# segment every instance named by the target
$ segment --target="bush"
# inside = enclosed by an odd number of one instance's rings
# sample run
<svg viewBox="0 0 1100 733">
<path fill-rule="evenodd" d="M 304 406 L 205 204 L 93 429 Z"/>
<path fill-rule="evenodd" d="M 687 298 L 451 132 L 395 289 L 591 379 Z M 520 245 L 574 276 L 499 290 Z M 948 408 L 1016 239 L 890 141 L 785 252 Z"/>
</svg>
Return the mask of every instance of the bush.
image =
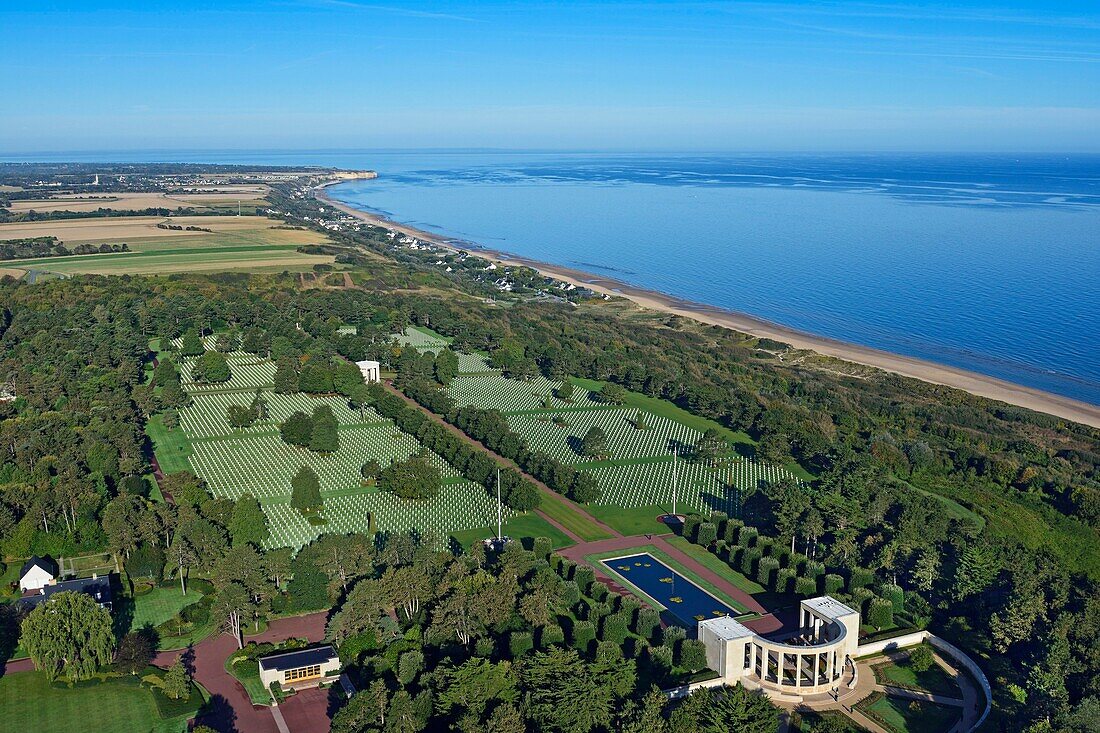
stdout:
<svg viewBox="0 0 1100 733">
<path fill-rule="evenodd" d="M 872 583 L 874 579 L 874 575 L 872 571 L 868 569 L 859 567 L 851 568 L 849 576 L 848 588 L 848 592 L 852 593 L 858 588 L 866 587 Z"/>
<path fill-rule="evenodd" d="M 595 623 L 599 621 L 602 618 L 611 614 L 611 609 L 610 604 L 598 602 L 591 602 L 588 607 L 587 619 Z"/>
<path fill-rule="evenodd" d="M 738 528 L 737 535 L 737 544 L 747 548 L 752 546 L 759 533 L 757 527 L 747 526 L 742 526 Z"/>
<path fill-rule="evenodd" d="M 119 492 L 123 494 L 135 495 L 147 497 L 149 492 L 149 487 L 148 483 L 144 477 L 135 475 L 136 476 L 128 476 L 122 479 L 119 484 Z"/>
<path fill-rule="evenodd" d="M 909 665 L 914 672 L 924 672 L 928 670 L 933 666 L 934 662 L 932 649 L 926 644 L 920 644 L 909 651 Z"/>
<path fill-rule="evenodd" d="M 576 649 L 580 651 L 587 651 L 591 643 L 596 638 L 595 627 L 592 621 L 578 621 L 573 626 L 571 633 L 571 645 Z"/>
<path fill-rule="evenodd" d="M 775 575 L 775 583 L 773 590 L 778 593 L 788 593 L 793 592 L 796 575 L 795 569 L 789 568 L 780 568 Z"/>
<path fill-rule="evenodd" d="M 531 632 L 512 632 L 509 636 L 509 650 L 512 658 L 518 658 L 522 656 L 533 648 L 533 641 Z"/>
<path fill-rule="evenodd" d="M 541 630 L 540 637 L 540 648 L 546 648 L 551 645 L 559 644 L 563 644 L 565 637 L 562 628 L 555 624 L 546 626 Z"/>
<path fill-rule="evenodd" d="M 587 593 L 589 586 L 595 581 L 595 572 L 590 566 L 584 565 L 578 565 L 575 569 L 572 579 L 576 582 L 582 593 Z"/>
<path fill-rule="evenodd" d="M 697 672 L 707 666 L 706 651 L 706 647 L 702 642 L 692 639 L 685 639 L 679 644 L 678 665 L 691 672 Z"/>
<path fill-rule="evenodd" d="M 738 535 L 739 529 L 744 525 L 740 520 L 734 519 L 728 519 L 725 523 L 721 533 L 723 539 L 729 544 L 739 544 Z"/>
<path fill-rule="evenodd" d="M 823 563 L 811 560 L 806 563 L 805 571 L 804 575 L 811 578 L 816 578 L 825 574 L 825 567 Z"/>
<path fill-rule="evenodd" d="M 540 536 L 535 538 L 533 544 L 533 551 L 536 557 L 549 558 L 553 549 L 553 544 L 550 538 Z"/>
<path fill-rule="evenodd" d="M 696 527 L 695 534 L 695 543 L 705 547 L 708 547 L 717 540 L 717 526 L 712 522 L 703 522 Z"/>
<path fill-rule="evenodd" d="M 574 607 L 580 601 L 581 597 L 580 589 L 575 581 L 563 581 L 559 586 L 559 591 L 562 601 L 570 608 Z"/>
<path fill-rule="evenodd" d="M 475 643 L 475 649 L 474 651 L 476 656 L 486 658 L 491 658 L 495 652 L 495 643 L 493 639 L 489 637 L 479 638 Z"/>
<path fill-rule="evenodd" d="M 834 595 L 838 593 L 842 590 L 844 583 L 843 577 L 839 575 L 830 573 L 825 576 L 824 585 L 824 593 L 827 595 Z"/>
<path fill-rule="evenodd" d="M 868 611 L 867 623 L 880 630 L 893 624 L 893 604 L 887 599 L 875 597 L 870 600 Z"/>
<path fill-rule="evenodd" d="M 770 557 L 764 557 L 759 560 L 756 576 L 757 581 L 762 585 L 766 587 L 772 587 L 774 574 L 779 568 L 779 562 L 776 558 Z"/>
<path fill-rule="evenodd" d="M 655 631 L 660 625 L 660 616 L 659 612 L 651 608 L 643 608 L 638 611 L 634 626 L 634 630 L 636 634 L 649 641 L 653 641 Z"/>
<path fill-rule="evenodd" d="M 602 602 L 606 600 L 610 592 L 606 586 L 601 583 L 594 583 L 590 586 L 588 595 L 595 601 Z"/>
<path fill-rule="evenodd" d="M 424 657 L 423 653 L 417 650 L 411 650 L 401 654 L 399 658 L 397 676 L 399 682 L 404 686 L 406 686 L 414 682 L 424 667 Z"/>
<path fill-rule="evenodd" d="M 794 590 L 796 594 L 808 597 L 813 596 L 817 594 L 817 582 L 813 577 L 802 577 L 796 578 Z"/>
<path fill-rule="evenodd" d="M 904 590 L 899 586 L 892 583 L 888 583 L 881 586 L 879 593 L 882 597 L 891 602 L 894 614 L 904 611 Z"/>
<path fill-rule="evenodd" d="M 870 589 L 863 587 L 854 589 L 851 594 L 854 608 L 859 611 L 862 615 L 866 616 L 868 602 L 874 595 Z"/>
<path fill-rule="evenodd" d="M 757 560 L 761 559 L 762 554 L 760 549 L 756 547 L 750 547 L 743 552 L 741 558 L 740 567 L 743 574 L 750 577 L 754 575 Z"/>
<path fill-rule="evenodd" d="M 697 528 L 702 522 L 702 518 L 696 514 L 691 514 L 686 516 L 683 524 L 681 528 L 681 535 L 686 538 L 690 539 L 695 537 Z"/>
<path fill-rule="evenodd" d="M 652 666 L 662 674 L 669 672 L 673 666 L 673 651 L 670 647 L 663 646 L 651 646 L 647 648 L 647 656 Z"/>
<path fill-rule="evenodd" d="M 629 617 L 621 613 L 617 613 L 603 617 L 601 624 L 601 632 L 600 637 L 601 641 L 609 642 L 620 645 L 625 641 L 629 631 Z"/>
<path fill-rule="evenodd" d="M 686 632 L 682 627 L 671 625 L 664 628 L 662 632 L 662 646 L 668 647 L 671 650 L 675 649 L 678 643 L 686 638 Z"/>
<path fill-rule="evenodd" d="M 125 568 L 131 579 L 145 579 L 150 580 L 154 583 L 160 583 L 163 578 L 163 573 L 166 561 L 164 552 L 158 546 L 143 544 L 133 551 L 125 563 Z"/>
</svg>

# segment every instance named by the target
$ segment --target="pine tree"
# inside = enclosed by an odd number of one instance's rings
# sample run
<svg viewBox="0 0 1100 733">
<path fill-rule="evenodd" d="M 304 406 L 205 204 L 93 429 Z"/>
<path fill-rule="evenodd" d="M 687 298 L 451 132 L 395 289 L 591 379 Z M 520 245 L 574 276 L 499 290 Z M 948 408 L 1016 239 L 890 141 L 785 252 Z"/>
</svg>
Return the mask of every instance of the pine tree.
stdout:
<svg viewBox="0 0 1100 733">
<path fill-rule="evenodd" d="M 310 449 L 318 452 L 329 453 L 335 452 L 339 447 L 338 423 L 332 410 L 328 405 L 321 405 L 315 408 L 312 418 L 312 430 L 309 445 Z"/>
<path fill-rule="evenodd" d="M 271 536 L 266 516 L 256 498 L 247 493 L 238 499 L 234 507 L 230 522 L 228 527 L 233 545 L 242 545 L 248 543 L 258 546 Z"/>
<path fill-rule="evenodd" d="M 593 425 L 588 430 L 582 439 L 580 449 L 582 455 L 590 457 L 600 457 L 605 455 L 607 451 L 607 437 L 602 428 L 598 425 Z"/>
<path fill-rule="evenodd" d="M 304 514 L 319 509 L 322 505 L 319 479 L 316 473 L 308 466 L 303 466 L 292 479 L 291 484 L 292 489 L 291 506 Z"/>
<path fill-rule="evenodd" d="M 197 330 L 189 330 L 183 336 L 180 348 L 180 354 L 184 356 L 198 356 L 203 354 L 205 350 L 200 334 Z"/>
<path fill-rule="evenodd" d="M 163 690 L 166 696 L 176 699 L 181 699 L 189 696 L 191 688 L 191 680 L 180 658 L 178 658 L 166 672 L 163 679 Z"/>
</svg>

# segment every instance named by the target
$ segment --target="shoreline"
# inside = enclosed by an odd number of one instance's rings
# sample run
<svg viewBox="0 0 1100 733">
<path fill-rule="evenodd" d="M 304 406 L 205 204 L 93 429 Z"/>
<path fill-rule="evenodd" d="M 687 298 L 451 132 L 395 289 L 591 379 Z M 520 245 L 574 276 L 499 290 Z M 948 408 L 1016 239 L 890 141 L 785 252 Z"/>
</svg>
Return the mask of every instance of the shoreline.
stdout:
<svg viewBox="0 0 1100 733">
<path fill-rule="evenodd" d="M 825 356 L 942 386 L 958 389 L 975 395 L 1048 414 L 1095 428 L 1100 428 L 1100 407 L 1088 403 L 959 368 L 807 333 L 743 313 L 692 301 L 580 270 L 515 255 L 409 226 L 351 206 L 329 196 L 326 188 L 345 181 L 337 180 L 318 185 L 314 190 L 318 199 L 335 208 L 370 224 L 394 230 L 451 250 L 467 249 L 499 265 L 529 267 L 548 277 L 611 296 L 626 298 L 643 308 L 667 313 L 726 328 L 760 338 L 768 338 L 789 344 L 796 349 L 809 350 Z"/>
</svg>

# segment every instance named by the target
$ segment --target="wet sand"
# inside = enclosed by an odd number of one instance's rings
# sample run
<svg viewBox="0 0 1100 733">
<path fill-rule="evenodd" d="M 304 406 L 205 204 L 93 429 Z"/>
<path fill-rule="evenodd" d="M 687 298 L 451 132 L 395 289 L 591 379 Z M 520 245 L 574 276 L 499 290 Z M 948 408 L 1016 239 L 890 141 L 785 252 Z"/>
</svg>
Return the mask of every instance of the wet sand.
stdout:
<svg viewBox="0 0 1100 733">
<path fill-rule="evenodd" d="M 452 250 L 464 249 L 502 265 L 530 267 L 551 278 L 587 288 L 599 293 L 627 298 L 643 307 L 689 318 L 754 336 L 788 343 L 795 348 L 810 350 L 823 355 L 940 385 L 960 389 L 972 394 L 1045 413 L 1100 429 L 1100 407 L 1069 398 L 957 368 L 806 333 L 745 314 L 687 300 L 589 273 L 481 247 L 476 244 L 417 229 L 350 206 L 330 198 L 322 185 L 316 191 L 317 198 L 338 209 L 369 223 L 397 231 Z"/>
</svg>

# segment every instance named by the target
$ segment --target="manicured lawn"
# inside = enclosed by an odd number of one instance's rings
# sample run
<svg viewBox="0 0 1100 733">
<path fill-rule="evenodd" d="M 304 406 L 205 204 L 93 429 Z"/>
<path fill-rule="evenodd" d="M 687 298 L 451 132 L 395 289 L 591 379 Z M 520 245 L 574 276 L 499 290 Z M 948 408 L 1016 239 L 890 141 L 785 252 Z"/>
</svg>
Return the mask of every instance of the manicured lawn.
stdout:
<svg viewBox="0 0 1100 733">
<path fill-rule="evenodd" d="M 151 691 L 140 686 L 137 677 L 111 678 L 101 682 L 89 682 L 70 689 L 63 684 L 50 685 L 43 674 L 35 671 L 5 675 L 0 681 L 0 733 L 71 733 L 75 731 L 94 731 L 98 733 L 181 733 L 186 730 L 187 713 L 166 719 L 161 718 Z"/>
<path fill-rule="evenodd" d="M 703 432 L 710 428 L 718 430 L 722 437 L 734 446 L 736 453 L 744 457 L 753 457 L 756 453 L 756 442 L 744 431 L 734 431 L 712 420 L 691 413 L 668 401 L 628 391 L 624 406 L 645 410 Z M 798 478 L 808 482 L 816 478 L 796 462 L 792 461 L 784 466 Z M 569 379 L 576 385 L 593 392 L 600 392 L 604 383 L 600 381 L 580 378 Z"/>
<path fill-rule="evenodd" d="M 503 531 L 506 536 L 516 539 L 533 538 L 543 536 L 551 539 L 556 550 L 575 544 L 569 537 L 538 515 L 533 513 L 508 518 L 503 524 Z M 452 532 L 451 534 L 465 549 L 476 542 L 496 535 L 496 527 L 486 527 Z"/>
<path fill-rule="evenodd" d="M 148 624 L 155 627 L 173 618 L 185 607 L 198 602 L 204 595 L 191 588 L 186 595 L 182 594 L 178 585 L 154 587 L 150 592 L 133 597 L 134 613 L 130 629 L 138 629 Z"/>
<path fill-rule="evenodd" d="M 961 697 L 961 691 L 954 678 L 936 664 L 924 672 L 917 672 L 910 667 L 908 660 L 896 662 L 887 662 L 872 666 L 876 679 L 880 684 L 896 686 L 916 690 L 922 690 L 933 694 L 951 697 Z"/>
<path fill-rule="evenodd" d="M 581 509 L 572 509 L 569 505 L 550 496 L 544 495 L 539 509 L 550 517 L 585 541 L 591 541 L 610 538 L 612 535 L 600 527 Z"/>
<path fill-rule="evenodd" d="M 912 701 L 902 697 L 883 696 L 866 706 L 862 703 L 857 704 L 857 708 L 862 710 L 875 720 L 885 725 L 888 729 L 901 733 L 945 733 L 951 729 L 961 716 L 961 708 L 920 701 Z"/>
<path fill-rule="evenodd" d="M 155 415 L 146 422 L 146 432 L 152 442 L 157 460 L 162 471 L 167 474 L 183 471 L 190 471 L 191 467 L 188 460 L 192 452 L 192 447 L 184 430 L 179 427 L 169 430 L 163 426 L 162 415 Z"/>
<path fill-rule="evenodd" d="M 824 711 L 820 712 L 806 711 L 793 711 L 791 715 L 790 725 L 789 729 L 790 733 L 812 733 L 818 730 L 826 730 L 836 733 L 853 733 L 865 730 L 844 714 L 834 711 Z"/>
<path fill-rule="evenodd" d="M 733 431 L 709 419 L 692 414 L 670 402 L 638 393 L 627 391 L 624 405 L 645 410 L 685 425 L 701 432 L 711 428 L 717 429 L 724 438 L 736 447 L 742 455 L 749 456 L 755 454 L 755 441 L 746 433 Z M 580 378 L 569 379 L 576 385 L 593 392 L 600 392 L 605 382 Z"/>
<path fill-rule="evenodd" d="M 655 519 L 660 515 L 667 513 L 672 509 L 654 505 L 627 508 L 608 505 L 590 505 L 583 508 L 598 519 L 626 536 L 634 536 L 650 534 L 662 534 L 668 531 L 668 527 Z"/>
<path fill-rule="evenodd" d="M 263 684 L 259 676 L 258 662 L 256 660 L 234 655 L 227 659 L 225 665 L 226 670 L 242 684 L 254 705 L 271 705 L 271 695 L 269 691 Z"/>
<path fill-rule="evenodd" d="M 705 548 L 699 546 L 679 536 L 665 537 L 665 541 L 691 557 L 705 567 L 721 576 L 737 587 L 752 595 L 768 593 L 767 589 L 731 567 L 721 559 Z"/>
</svg>

